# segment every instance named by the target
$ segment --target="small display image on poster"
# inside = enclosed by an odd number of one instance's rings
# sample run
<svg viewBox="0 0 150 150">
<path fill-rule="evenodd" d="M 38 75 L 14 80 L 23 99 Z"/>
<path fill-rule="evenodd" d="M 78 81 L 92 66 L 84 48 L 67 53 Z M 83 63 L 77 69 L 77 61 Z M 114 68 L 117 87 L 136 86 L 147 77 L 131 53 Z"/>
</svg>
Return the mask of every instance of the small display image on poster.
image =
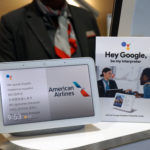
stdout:
<svg viewBox="0 0 150 150">
<path fill-rule="evenodd" d="M 123 95 L 118 94 L 115 98 L 115 100 L 113 106 L 122 107 L 122 105 L 124 97 Z"/>
</svg>

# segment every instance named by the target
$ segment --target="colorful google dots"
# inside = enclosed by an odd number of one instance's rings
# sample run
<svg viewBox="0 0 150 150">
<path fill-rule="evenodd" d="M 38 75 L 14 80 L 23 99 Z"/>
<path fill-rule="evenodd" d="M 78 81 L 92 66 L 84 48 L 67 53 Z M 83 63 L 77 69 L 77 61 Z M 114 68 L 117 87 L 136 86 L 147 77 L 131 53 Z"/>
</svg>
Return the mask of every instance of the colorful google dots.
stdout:
<svg viewBox="0 0 150 150">
<path fill-rule="evenodd" d="M 126 50 L 130 50 L 130 44 L 125 43 L 127 42 L 123 42 L 120 44 L 124 47 L 126 47 Z"/>
</svg>

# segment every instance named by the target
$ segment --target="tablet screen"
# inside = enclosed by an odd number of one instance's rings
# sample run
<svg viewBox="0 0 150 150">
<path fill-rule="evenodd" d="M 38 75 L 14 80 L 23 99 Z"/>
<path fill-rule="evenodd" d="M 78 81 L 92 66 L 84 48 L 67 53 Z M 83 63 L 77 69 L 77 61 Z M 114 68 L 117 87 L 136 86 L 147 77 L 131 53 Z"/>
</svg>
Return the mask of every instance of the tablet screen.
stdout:
<svg viewBox="0 0 150 150">
<path fill-rule="evenodd" d="M 123 101 L 125 97 L 124 95 L 118 94 L 115 96 L 115 100 L 113 105 L 117 107 L 122 107 Z"/>
<path fill-rule="evenodd" d="M 48 121 L 66 119 L 94 116 L 94 111 L 91 88 L 89 72 L 88 65 L 75 65 L 71 66 L 62 66 L 56 67 L 24 69 L 6 70 L 0 71 L 0 77 L 1 95 L 3 118 L 3 122 L 4 126 L 20 124 L 29 123 Z"/>
</svg>

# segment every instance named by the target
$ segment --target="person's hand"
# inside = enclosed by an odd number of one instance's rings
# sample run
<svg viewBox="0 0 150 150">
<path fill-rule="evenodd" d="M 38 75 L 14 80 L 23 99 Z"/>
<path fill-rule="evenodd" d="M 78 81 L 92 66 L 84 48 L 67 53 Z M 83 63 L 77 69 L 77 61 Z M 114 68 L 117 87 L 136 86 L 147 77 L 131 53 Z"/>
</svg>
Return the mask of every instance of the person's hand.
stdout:
<svg viewBox="0 0 150 150">
<path fill-rule="evenodd" d="M 127 89 L 126 88 L 125 93 L 132 93 L 132 89 Z"/>
<path fill-rule="evenodd" d="M 134 94 L 136 98 L 141 98 L 142 96 L 142 94 L 138 93 L 140 92 L 134 91 L 135 94 Z"/>
</svg>

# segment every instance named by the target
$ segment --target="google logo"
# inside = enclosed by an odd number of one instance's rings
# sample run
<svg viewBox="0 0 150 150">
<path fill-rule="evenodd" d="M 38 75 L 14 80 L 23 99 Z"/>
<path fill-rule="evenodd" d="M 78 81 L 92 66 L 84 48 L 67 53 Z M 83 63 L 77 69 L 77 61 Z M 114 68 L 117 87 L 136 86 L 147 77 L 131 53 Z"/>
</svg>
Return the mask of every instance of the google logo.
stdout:
<svg viewBox="0 0 150 150">
<path fill-rule="evenodd" d="M 6 78 L 10 78 L 8 79 L 12 80 L 12 75 L 7 74 L 6 77 Z"/>
<path fill-rule="evenodd" d="M 126 47 L 126 50 L 130 50 L 130 45 L 132 44 L 127 44 L 126 42 L 122 42 L 121 45 L 124 47 Z"/>
</svg>

